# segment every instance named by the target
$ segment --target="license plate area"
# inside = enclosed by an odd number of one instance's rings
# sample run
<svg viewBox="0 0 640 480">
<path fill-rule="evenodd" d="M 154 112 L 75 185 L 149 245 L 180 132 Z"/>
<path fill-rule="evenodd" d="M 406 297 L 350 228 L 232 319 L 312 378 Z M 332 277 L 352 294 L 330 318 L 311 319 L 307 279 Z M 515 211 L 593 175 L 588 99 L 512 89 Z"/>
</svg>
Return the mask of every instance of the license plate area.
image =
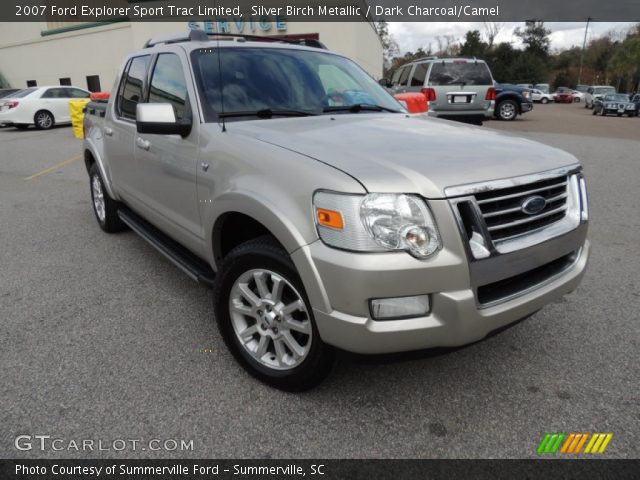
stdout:
<svg viewBox="0 0 640 480">
<path fill-rule="evenodd" d="M 457 104 L 462 105 L 469 104 L 473 103 L 477 94 L 474 92 L 448 92 L 447 95 L 447 99 L 449 104 Z"/>
</svg>

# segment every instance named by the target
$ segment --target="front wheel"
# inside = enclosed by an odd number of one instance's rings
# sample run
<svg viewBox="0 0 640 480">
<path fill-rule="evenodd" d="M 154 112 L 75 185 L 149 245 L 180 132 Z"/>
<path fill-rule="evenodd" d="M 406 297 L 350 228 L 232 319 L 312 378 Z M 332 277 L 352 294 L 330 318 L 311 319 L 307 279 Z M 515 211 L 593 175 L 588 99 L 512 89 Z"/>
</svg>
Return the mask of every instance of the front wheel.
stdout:
<svg viewBox="0 0 640 480">
<path fill-rule="evenodd" d="M 229 253 L 216 277 L 214 289 L 214 309 L 218 327 L 226 344 L 235 357 L 250 374 L 268 384 L 285 391 L 301 391 L 309 389 L 321 382 L 329 373 L 334 361 L 334 350 L 322 341 L 317 330 L 312 310 L 303 287 L 302 282 L 287 252 L 271 237 L 261 237 L 242 244 Z"/>
<path fill-rule="evenodd" d="M 94 163 L 89 170 L 90 184 L 92 203 L 95 216 L 101 229 L 106 232 L 113 233 L 124 230 L 126 227 L 118 215 L 118 211 L 117 202 L 110 197 L 104 185 L 98 166 Z"/>
<path fill-rule="evenodd" d="M 505 100 L 499 103 L 497 108 L 498 112 L 498 118 L 505 121 L 510 121 L 514 120 L 517 116 L 518 112 L 518 106 L 516 102 L 512 100 Z"/>
<path fill-rule="evenodd" d="M 541 101 L 542 104 L 547 104 L 549 102 L 548 98 L 542 98 Z"/>
</svg>

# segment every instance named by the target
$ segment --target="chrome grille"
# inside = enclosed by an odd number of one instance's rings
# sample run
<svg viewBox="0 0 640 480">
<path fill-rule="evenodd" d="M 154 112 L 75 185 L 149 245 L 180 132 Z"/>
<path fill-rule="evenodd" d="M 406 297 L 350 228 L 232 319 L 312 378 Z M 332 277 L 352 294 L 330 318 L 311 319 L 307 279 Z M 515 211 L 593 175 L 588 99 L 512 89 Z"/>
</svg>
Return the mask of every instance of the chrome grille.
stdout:
<svg viewBox="0 0 640 480">
<path fill-rule="evenodd" d="M 542 228 L 562 219 L 565 215 L 567 208 L 567 193 L 568 177 L 566 175 L 532 183 L 478 193 L 475 194 L 475 199 L 485 222 L 488 233 L 493 241 L 503 241 Z M 540 211 L 533 214 L 526 213 L 523 208 L 523 204 L 529 197 L 538 196 L 545 198 L 546 203 Z"/>
</svg>

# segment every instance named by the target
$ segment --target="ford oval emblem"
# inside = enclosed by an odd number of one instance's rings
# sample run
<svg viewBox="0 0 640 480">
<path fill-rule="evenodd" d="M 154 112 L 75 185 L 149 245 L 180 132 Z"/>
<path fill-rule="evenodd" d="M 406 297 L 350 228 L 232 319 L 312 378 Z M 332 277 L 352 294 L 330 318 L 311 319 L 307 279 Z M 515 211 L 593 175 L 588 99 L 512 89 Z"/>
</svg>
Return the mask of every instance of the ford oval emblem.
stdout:
<svg viewBox="0 0 640 480">
<path fill-rule="evenodd" d="M 545 207 L 547 203 L 546 199 L 541 196 L 537 195 L 526 198 L 522 203 L 521 208 L 522 212 L 529 215 L 533 215 L 541 212 Z"/>
</svg>

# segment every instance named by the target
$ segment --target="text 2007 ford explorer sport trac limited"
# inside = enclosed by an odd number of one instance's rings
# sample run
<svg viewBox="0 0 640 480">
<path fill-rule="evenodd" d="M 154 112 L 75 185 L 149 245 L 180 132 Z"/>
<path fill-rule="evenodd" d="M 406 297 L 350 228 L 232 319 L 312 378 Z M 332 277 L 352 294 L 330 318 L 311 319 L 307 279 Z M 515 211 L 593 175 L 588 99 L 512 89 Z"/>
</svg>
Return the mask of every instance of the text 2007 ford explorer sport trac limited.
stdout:
<svg viewBox="0 0 640 480">
<path fill-rule="evenodd" d="M 149 40 L 144 49 L 126 58 L 108 104 L 89 103 L 86 114 L 84 152 L 96 218 L 102 229 L 111 233 L 129 226 L 195 279 L 213 285 L 216 321 L 227 345 L 249 373 L 272 385 L 289 390 L 309 389 L 325 377 L 333 362 L 335 348 L 369 354 L 463 345 L 482 339 L 496 329 L 525 318 L 578 286 L 589 256 L 587 197 L 581 166 L 576 158 L 561 150 L 493 131 L 407 113 L 383 88 L 351 60 L 320 48 L 276 42 L 256 42 L 241 38 L 208 38 L 201 30 L 188 34 Z"/>
</svg>

